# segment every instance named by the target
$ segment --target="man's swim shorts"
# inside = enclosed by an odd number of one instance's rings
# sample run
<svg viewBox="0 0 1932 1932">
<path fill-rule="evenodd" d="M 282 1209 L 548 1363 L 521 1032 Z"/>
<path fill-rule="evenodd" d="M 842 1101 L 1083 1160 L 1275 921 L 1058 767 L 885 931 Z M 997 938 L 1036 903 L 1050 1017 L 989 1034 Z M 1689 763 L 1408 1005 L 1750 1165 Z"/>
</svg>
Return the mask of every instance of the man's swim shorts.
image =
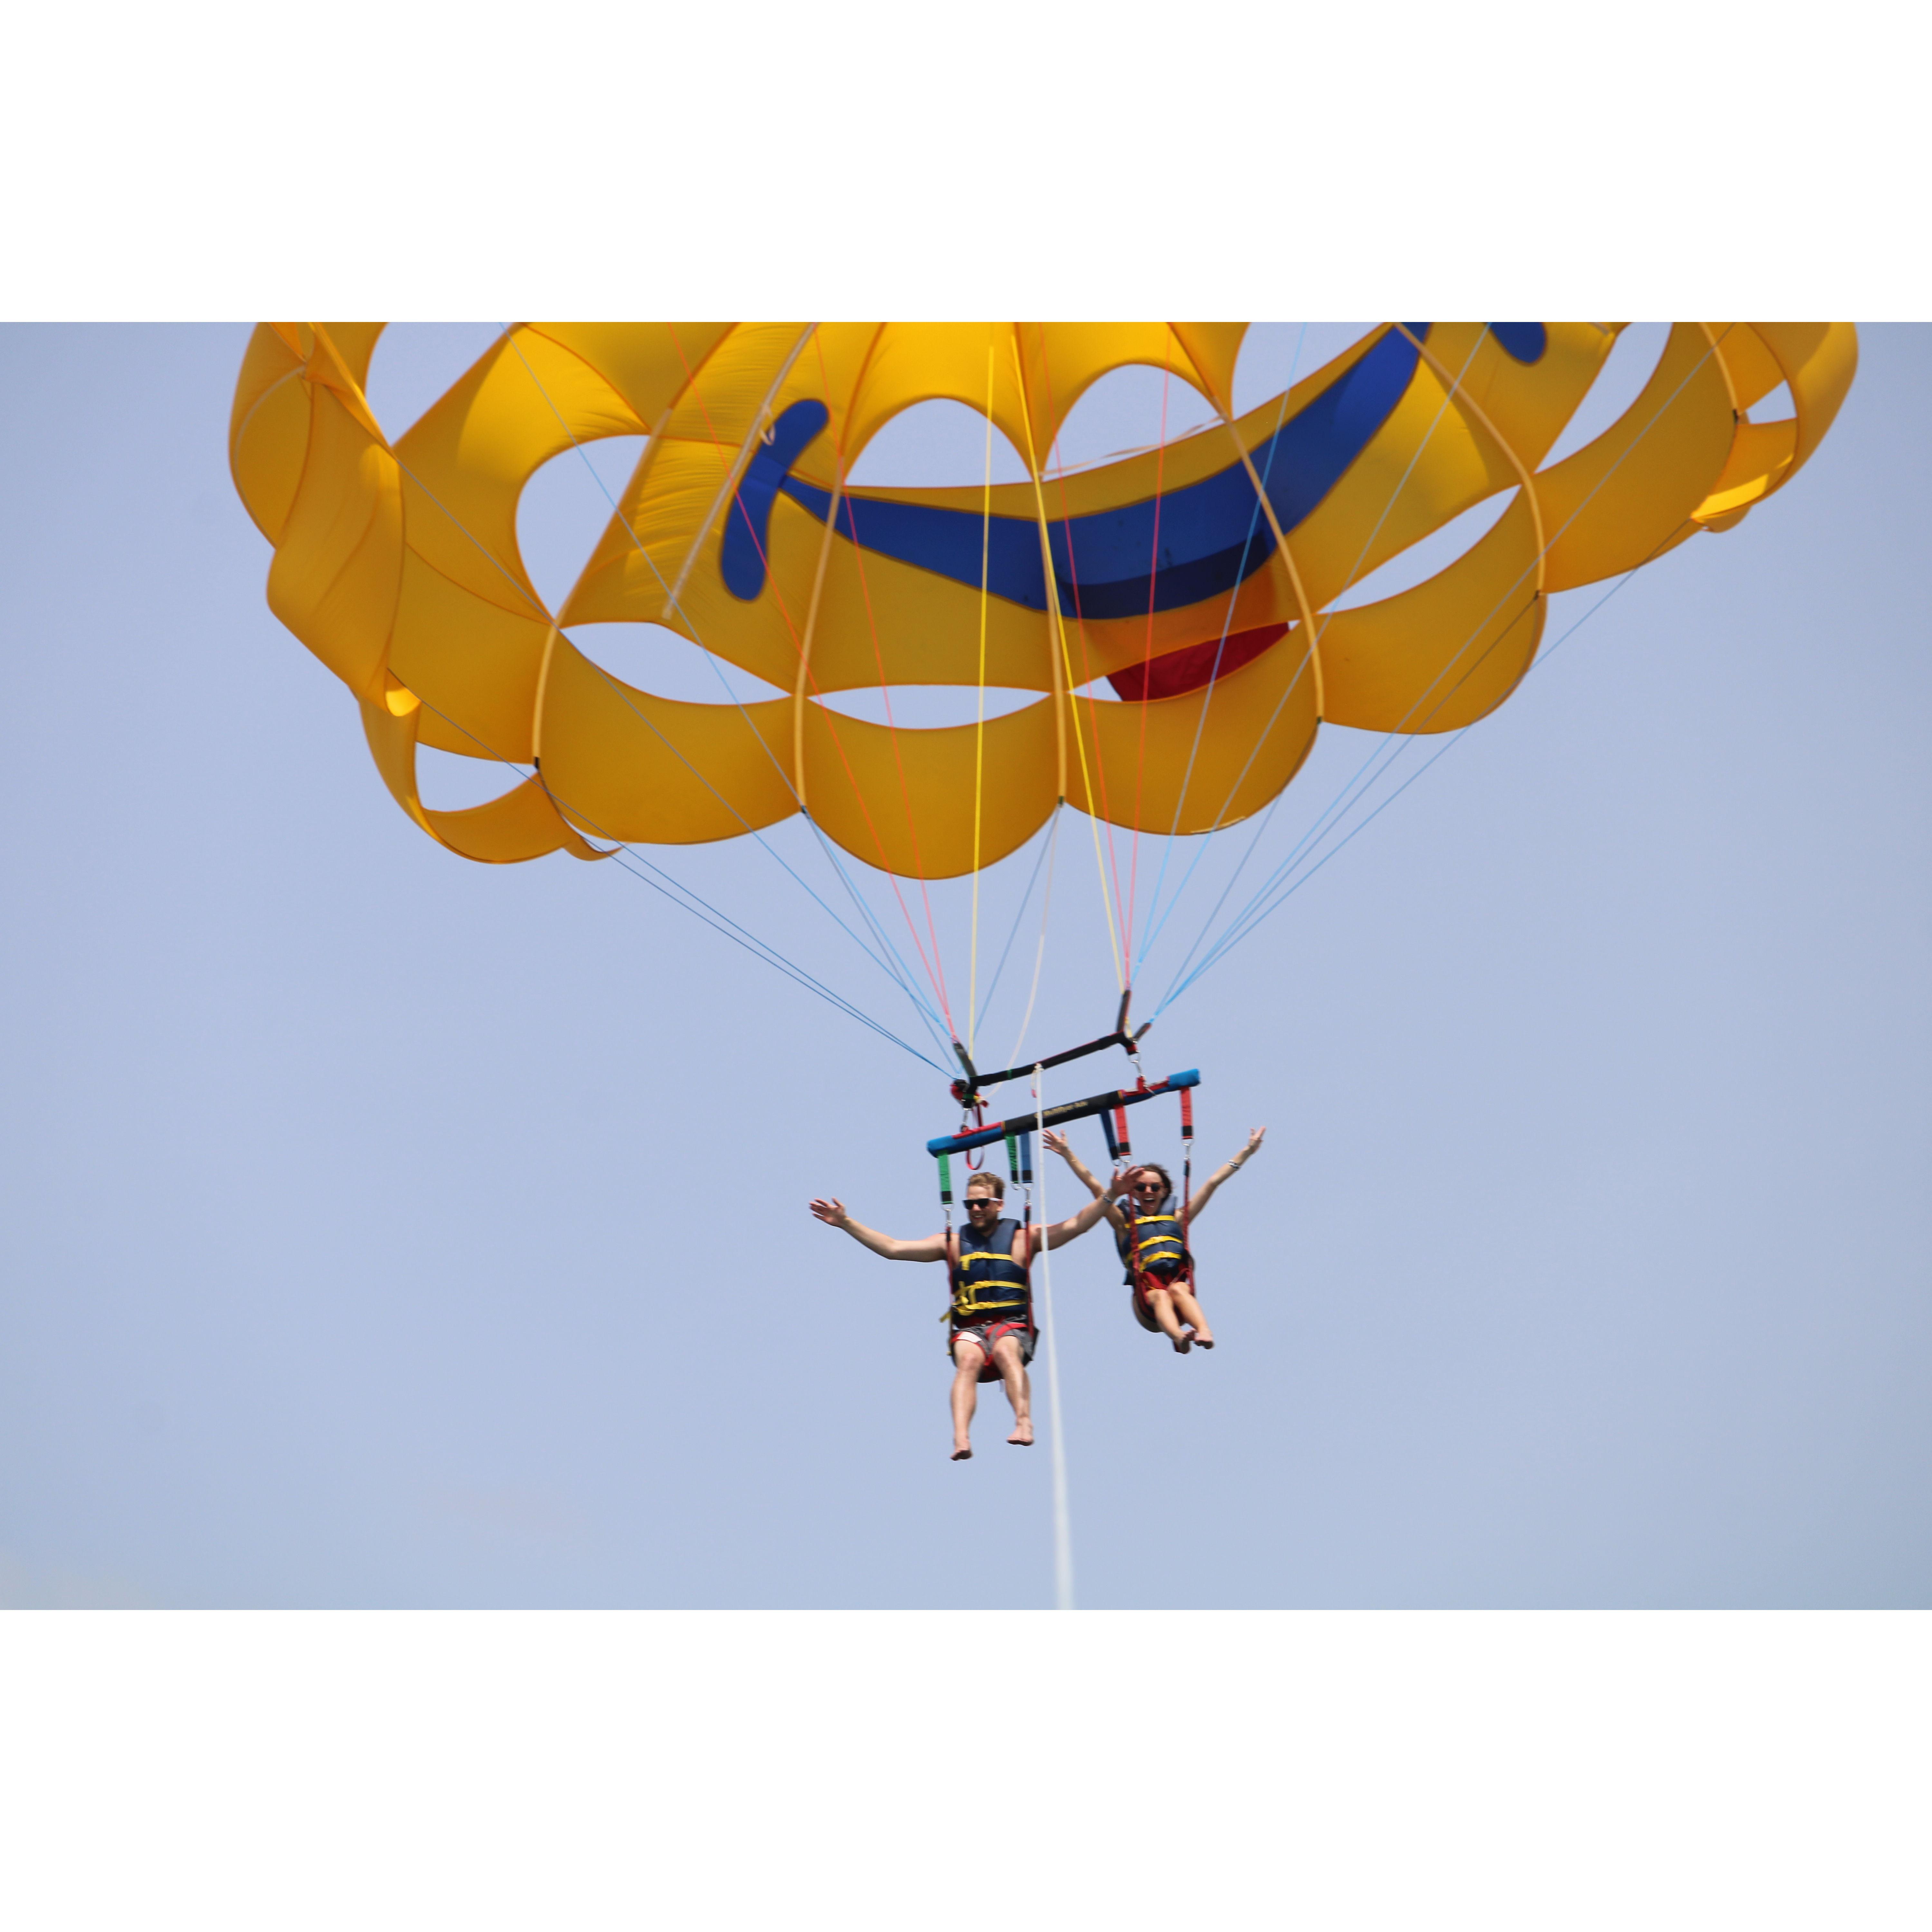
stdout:
<svg viewBox="0 0 1932 1932">
<path fill-rule="evenodd" d="M 957 1357 L 954 1346 L 962 1338 L 974 1342 L 982 1349 L 986 1358 L 977 1378 L 982 1382 L 1001 1380 L 1000 1372 L 992 1359 L 994 1348 L 1000 1340 L 1010 1334 L 1018 1339 L 1023 1365 L 1030 1362 L 1034 1352 L 1034 1336 L 1025 1322 L 1015 1320 L 1000 1320 L 970 1326 L 955 1326 L 949 1337 L 949 1352 Z"/>
</svg>

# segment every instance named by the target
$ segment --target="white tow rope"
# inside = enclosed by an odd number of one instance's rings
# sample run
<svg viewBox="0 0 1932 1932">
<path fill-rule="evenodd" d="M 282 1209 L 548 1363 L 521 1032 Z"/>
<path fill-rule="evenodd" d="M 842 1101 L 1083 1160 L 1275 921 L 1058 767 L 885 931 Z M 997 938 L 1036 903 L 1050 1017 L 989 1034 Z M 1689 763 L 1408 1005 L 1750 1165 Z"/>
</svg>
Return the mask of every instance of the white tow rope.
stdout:
<svg viewBox="0 0 1932 1932">
<path fill-rule="evenodd" d="M 1038 1170 L 1039 1214 L 1042 1229 L 1041 1317 L 1040 1330 L 1044 1345 L 1052 1418 L 1052 1453 L 1054 1536 L 1056 1608 L 1070 1611 L 1076 1608 L 1064 1427 L 1064 1412 L 1058 1372 L 1058 1356 L 1052 1300 L 1050 1247 L 1046 1234 L 1051 1225 L 1047 1215 L 1045 1184 L 1047 1151 L 1044 1142 L 1043 1066 L 1036 1064 L 1033 1082 L 1036 1130 L 1040 1136 Z"/>
</svg>

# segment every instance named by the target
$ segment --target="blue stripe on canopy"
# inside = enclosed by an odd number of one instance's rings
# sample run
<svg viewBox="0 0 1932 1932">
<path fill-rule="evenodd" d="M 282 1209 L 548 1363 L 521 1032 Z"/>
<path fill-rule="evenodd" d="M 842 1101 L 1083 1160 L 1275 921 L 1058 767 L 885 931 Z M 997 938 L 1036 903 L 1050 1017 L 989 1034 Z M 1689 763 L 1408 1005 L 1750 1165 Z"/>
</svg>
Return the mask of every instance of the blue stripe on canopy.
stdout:
<svg viewBox="0 0 1932 1932">
<path fill-rule="evenodd" d="M 1228 592 L 1264 565 L 1276 548 L 1272 530 L 1256 520 L 1256 496 L 1244 466 L 1239 463 L 1158 497 L 1050 523 L 1048 534 L 1062 614 L 1105 620 L 1180 608 Z M 1344 476 L 1391 415 L 1411 381 L 1430 323 L 1410 323 L 1414 340 L 1394 328 L 1250 454 L 1284 532 L 1300 524 Z M 977 589 L 984 544 L 988 590 L 1008 602 L 1043 613 L 1047 602 L 1036 522 L 1029 518 L 984 514 L 871 494 L 847 494 L 839 504 L 838 533 L 858 546 Z M 748 602 L 763 591 L 770 508 L 781 492 L 822 524 L 832 514 L 832 495 L 790 474 L 792 465 L 830 420 L 822 401 L 795 402 L 779 418 L 747 466 L 724 531 L 720 564 L 732 594 Z M 1546 342 L 1542 324 L 1492 325 L 1501 346 L 1518 362 L 1540 360 Z"/>
</svg>

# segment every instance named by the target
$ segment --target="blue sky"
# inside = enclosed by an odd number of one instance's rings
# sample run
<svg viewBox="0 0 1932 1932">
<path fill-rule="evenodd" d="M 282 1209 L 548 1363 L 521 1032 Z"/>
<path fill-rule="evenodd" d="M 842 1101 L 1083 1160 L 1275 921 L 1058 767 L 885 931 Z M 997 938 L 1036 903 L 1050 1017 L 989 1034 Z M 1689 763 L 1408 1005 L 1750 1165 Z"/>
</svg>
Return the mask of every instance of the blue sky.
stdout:
<svg viewBox="0 0 1932 1932">
<path fill-rule="evenodd" d="M 267 550 L 228 484 L 223 438 L 243 327 L 13 326 L 0 332 L 11 760 L 4 1288 L 0 1290 L 0 1600 L 236 1606 L 1036 1606 L 1052 1600 L 1046 1456 L 1005 1449 L 996 1400 L 971 1465 L 947 1462 L 938 1272 L 879 1262 L 805 1214 L 814 1193 L 896 1232 L 937 1225 L 926 1137 L 952 1124 L 941 1081 L 604 866 L 468 866 L 416 834 L 374 776 L 347 696 L 266 610 Z M 1928 682 L 1918 574 L 1932 410 L 1932 335 L 1894 325 L 1866 330 L 1851 399 L 1807 471 L 1732 532 L 1696 539 L 1640 575 L 1157 1025 L 1149 1070 L 1199 1065 L 1206 1163 L 1266 1122 L 1268 1146 L 1202 1224 L 1202 1286 L 1223 1346 L 1180 1361 L 1138 1330 L 1100 1242 L 1069 1249 L 1055 1274 L 1078 1593 L 1095 1606 L 1923 1606 L 1932 1591 L 1927 1217 Z M 1084 821 L 1068 822 L 1034 1048 L 1100 1030 L 1112 1006 Z M 839 935 L 757 854 L 734 848 L 668 862 L 776 944 L 854 982 Z M 599 513 L 583 484 L 547 473 L 526 526 L 539 581 Z M 1271 834 L 1284 850 L 1372 747 L 1331 730 Z M 458 338 L 398 346 L 394 407 Z"/>
</svg>

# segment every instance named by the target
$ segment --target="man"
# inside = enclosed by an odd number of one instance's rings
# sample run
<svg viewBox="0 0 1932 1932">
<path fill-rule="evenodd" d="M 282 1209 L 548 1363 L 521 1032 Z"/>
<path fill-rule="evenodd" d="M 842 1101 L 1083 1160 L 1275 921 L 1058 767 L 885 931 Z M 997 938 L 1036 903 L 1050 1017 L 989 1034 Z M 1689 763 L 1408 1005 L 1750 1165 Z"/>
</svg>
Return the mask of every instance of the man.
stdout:
<svg viewBox="0 0 1932 1932">
<path fill-rule="evenodd" d="M 916 1240 L 902 1240 L 880 1233 L 851 1220 L 839 1200 L 813 1199 L 811 1213 L 886 1258 L 916 1262 L 947 1262 L 952 1291 L 950 1346 L 956 1370 L 951 1392 L 954 1461 L 970 1459 L 970 1426 L 976 1411 L 978 1382 L 1001 1380 L 1014 1414 L 1016 1426 L 1006 1441 L 1016 1446 L 1030 1446 L 1034 1441 L 1027 1365 L 1034 1352 L 1030 1272 L 1032 1259 L 1043 1248 L 1058 1248 L 1095 1225 L 1107 1209 L 1104 1198 L 1094 1199 L 1072 1217 L 1048 1227 L 1001 1218 L 1005 1184 L 992 1173 L 982 1172 L 968 1180 L 964 1193 L 965 1228 L 948 1235 L 945 1232 Z M 1059 1136 L 1048 1134 L 1048 1145 L 1064 1147 Z"/>
</svg>

